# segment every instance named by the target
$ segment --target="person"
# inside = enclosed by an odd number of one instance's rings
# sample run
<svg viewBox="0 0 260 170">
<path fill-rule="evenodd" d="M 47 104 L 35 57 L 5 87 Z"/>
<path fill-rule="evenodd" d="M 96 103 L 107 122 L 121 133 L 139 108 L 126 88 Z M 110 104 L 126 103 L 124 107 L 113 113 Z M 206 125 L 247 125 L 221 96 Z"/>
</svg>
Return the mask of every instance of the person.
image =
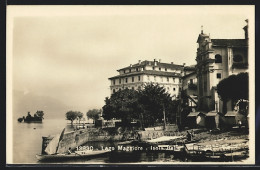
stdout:
<svg viewBox="0 0 260 170">
<path fill-rule="evenodd" d="M 71 151 L 71 147 L 69 147 L 68 151 L 68 155 L 69 154 L 73 153 Z"/>
<path fill-rule="evenodd" d="M 191 141 L 191 135 L 189 131 L 187 131 L 187 135 L 185 136 L 187 136 L 187 140 L 190 141 Z"/>
<path fill-rule="evenodd" d="M 242 125 L 242 124 L 241 120 L 238 121 L 239 129 L 241 129 Z"/>
<path fill-rule="evenodd" d="M 191 131 L 191 137 L 192 139 L 195 135 L 193 129 Z"/>
</svg>

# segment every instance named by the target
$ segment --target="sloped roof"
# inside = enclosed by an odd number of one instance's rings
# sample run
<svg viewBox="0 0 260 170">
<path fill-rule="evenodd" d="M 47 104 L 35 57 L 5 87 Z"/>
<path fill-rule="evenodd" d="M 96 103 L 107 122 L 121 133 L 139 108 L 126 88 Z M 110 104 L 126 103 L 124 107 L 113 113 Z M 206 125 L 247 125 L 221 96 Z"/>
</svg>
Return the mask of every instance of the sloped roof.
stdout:
<svg viewBox="0 0 260 170">
<path fill-rule="evenodd" d="M 184 70 L 196 70 L 196 65 L 192 65 L 190 66 L 186 66 L 185 65 Z"/>
<path fill-rule="evenodd" d="M 225 117 L 234 117 L 239 115 L 243 115 L 242 114 L 236 111 L 228 111 L 225 115 Z"/>
<path fill-rule="evenodd" d="M 229 111 L 224 115 L 227 116 L 236 116 L 237 112 L 233 111 Z"/>
<path fill-rule="evenodd" d="M 202 33 L 200 34 L 199 35 L 197 41 L 197 43 L 202 39 L 206 37 L 207 37 L 208 39 L 209 35 Z"/>
<path fill-rule="evenodd" d="M 158 67 L 170 69 L 183 69 L 183 65 L 180 65 L 168 63 L 162 63 L 157 61 L 157 66 L 155 67 Z M 152 61 L 148 61 L 147 60 L 143 61 L 139 64 L 139 63 L 131 65 L 133 66 L 128 66 L 120 69 L 116 71 L 125 70 L 123 69 L 128 69 L 132 68 L 145 66 L 150 64 L 151 66 L 155 66 L 154 63 L 156 62 Z"/>
<path fill-rule="evenodd" d="M 195 117 L 199 115 L 205 115 L 201 112 L 192 112 L 190 113 L 189 113 L 187 117 Z"/>
<path fill-rule="evenodd" d="M 245 39 L 211 39 L 211 41 L 213 44 L 213 46 L 247 46 L 247 40 Z"/>
<path fill-rule="evenodd" d="M 126 77 L 131 76 L 144 74 L 149 75 L 162 76 L 177 77 L 181 77 L 181 74 L 179 73 L 168 72 L 162 71 L 149 70 L 146 70 L 138 72 L 133 72 L 120 75 L 119 75 L 112 77 L 108 78 L 111 79 L 122 77 Z"/>
<path fill-rule="evenodd" d="M 187 74 L 181 78 L 185 78 L 190 76 L 196 74 L 195 70 L 194 72 L 192 72 L 188 74 Z"/>
<path fill-rule="evenodd" d="M 213 111 L 206 113 L 206 115 L 207 117 L 214 116 L 218 115 L 220 113 Z"/>
</svg>

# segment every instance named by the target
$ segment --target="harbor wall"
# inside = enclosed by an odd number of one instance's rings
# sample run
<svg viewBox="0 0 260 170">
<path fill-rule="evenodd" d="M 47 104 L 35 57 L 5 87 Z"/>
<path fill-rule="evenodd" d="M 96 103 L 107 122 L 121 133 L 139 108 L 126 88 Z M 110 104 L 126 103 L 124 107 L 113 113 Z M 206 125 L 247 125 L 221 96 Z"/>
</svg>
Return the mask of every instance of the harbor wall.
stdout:
<svg viewBox="0 0 260 170">
<path fill-rule="evenodd" d="M 153 139 L 164 136 L 173 136 L 177 134 L 174 131 L 175 127 L 167 127 L 164 131 L 162 127 L 156 127 L 154 128 L 148 128 L 144 131 L 127 131 L 121 132 L 117 130 L 117 132 L 108 132 L 108 130 L 104 130 L 100 128 L 91 128 L 83 129 L 67 132 L 65 132 L 62 139 L 59 143 L 57 151 L 57 153 L 64 153 L 68 151 L 70 147 L 72 151 L 74 149 L 78 146 L 85 144 L 86 142 L 90 142 L 119 141 L 124 141 L 138 139 L 141 141 L 150 140 L 148 139 Z M 42 154 L 43 152 L 44 154 L 44 150 L 49 142 L 49 140 L 45 142 L 43 138 Z"/>
<path fill-rule="evenodd" d="M 119 141 L 123 139 L 123 135 L 121 134 L 111 135 L 104 131 L 100 131 L 97 129 L 86 129 L 82 130 L 79 130 L 66 133 L 65 133 L 63 138 L 60 142 L 58 148 L 58 153 L 62 153 L 67 152 L 69 148 L 74 149 L 78 146 L 85 144 L 87 142 L 109 141 Z"/>
</svg>

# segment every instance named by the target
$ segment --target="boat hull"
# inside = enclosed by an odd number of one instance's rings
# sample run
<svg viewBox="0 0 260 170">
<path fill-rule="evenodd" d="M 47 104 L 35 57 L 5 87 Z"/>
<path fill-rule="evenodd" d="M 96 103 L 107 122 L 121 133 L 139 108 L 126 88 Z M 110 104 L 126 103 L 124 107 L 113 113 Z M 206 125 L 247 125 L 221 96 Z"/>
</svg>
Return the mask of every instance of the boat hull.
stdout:
<svg viewBox="0 0 260 170">
<path fill-rule="evenodd" d="M 52 160 L 61 160 L 76 159 L 85 158 L 93 156 L 105 154 L 111 151 L 105 151 L 101 150 L 103 151 L 99 151 L 85 152 L 81 151 L 77 153 L 73 152 L 75 153 L 67 154 L 59 154 L 45 155 L 37 154 L 36 157 L 39 161 Z"/>
</svg>

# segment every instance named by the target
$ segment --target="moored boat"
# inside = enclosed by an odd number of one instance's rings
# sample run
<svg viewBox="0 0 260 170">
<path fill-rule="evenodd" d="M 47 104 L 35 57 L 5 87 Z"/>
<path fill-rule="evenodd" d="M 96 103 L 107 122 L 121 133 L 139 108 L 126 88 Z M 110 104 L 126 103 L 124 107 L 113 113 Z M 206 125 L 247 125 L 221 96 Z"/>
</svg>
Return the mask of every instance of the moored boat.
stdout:
<svg viewBox="0 0 260 170">
<path fill-rule="evenodd" d="M 76 151 L 72 153 L 69 154 L 67 153 L 49 154 L 51 155 L 45 154 L 37 154 L 36 157 L 39 161 L 48 160 L 65 160 L 69 159 L 84 158 L 92 156 L 104 154 L 110 152 L 109 150 L 86 150 L 84 151 Z"/>
</svg>

